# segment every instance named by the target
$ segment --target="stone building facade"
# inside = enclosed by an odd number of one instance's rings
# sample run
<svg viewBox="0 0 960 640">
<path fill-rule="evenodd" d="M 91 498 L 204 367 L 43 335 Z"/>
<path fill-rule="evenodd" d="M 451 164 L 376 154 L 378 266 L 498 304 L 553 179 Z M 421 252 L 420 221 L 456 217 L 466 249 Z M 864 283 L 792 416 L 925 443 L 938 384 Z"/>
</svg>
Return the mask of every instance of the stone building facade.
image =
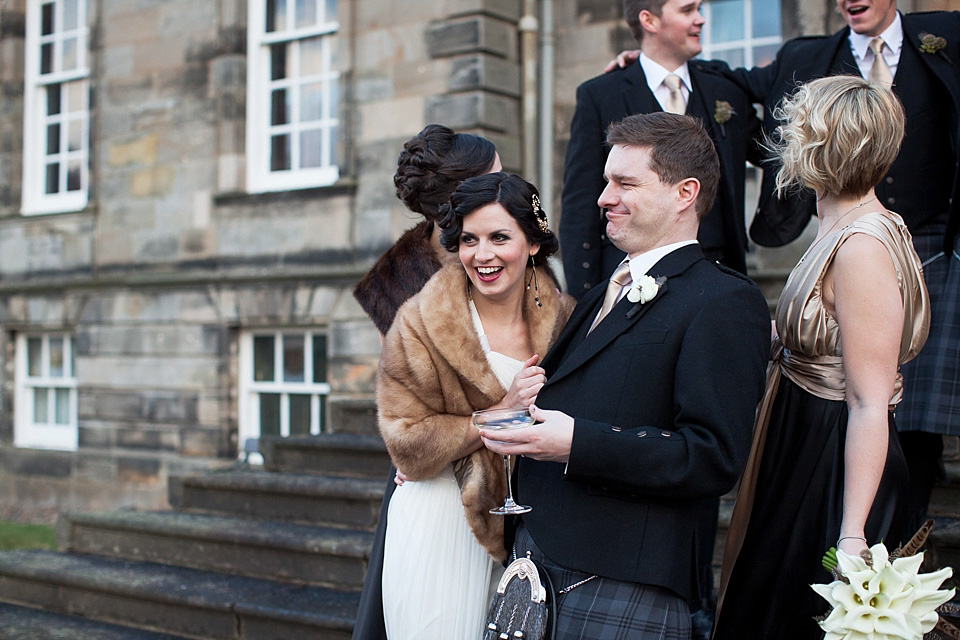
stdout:
<svg viewBox="0 0 960 640">
<path fill-rule="evenodd" d="M 380 344 L 376 331 L 350 296 L 353 284 L 413 219 L 393 196 L 391 180 L 401 143 L 431 121 L 486 136 L 496 143 L 506 168 L 527 175 L 558 203 L 563 154 L 577 84 L 598 73 L 615 51 L 633 46 L 614 0 L 0 0 L 0 503 L 56 509 L 163 507 L 169 475 L 232 464 L 261 433 L 374 432 L 372 393 Z M 799 34 L 832 32 L 841 24 L 833 0 L 706 0 L 714 20 L 749 20 L 750 12 L 776 12 L 774 41 Z M 960 8 L 958 0 L 900 1 L 903 10 Z"/>
</svg>

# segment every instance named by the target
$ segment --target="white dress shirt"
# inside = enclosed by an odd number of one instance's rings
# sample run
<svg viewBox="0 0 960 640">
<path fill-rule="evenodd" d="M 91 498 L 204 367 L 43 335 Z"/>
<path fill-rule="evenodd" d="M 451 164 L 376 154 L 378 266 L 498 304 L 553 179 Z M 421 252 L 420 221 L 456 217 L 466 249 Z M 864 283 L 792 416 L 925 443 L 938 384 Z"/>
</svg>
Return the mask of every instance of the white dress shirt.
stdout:
<svg viewBox="0 0 960 640">
<path fill-rule="evenodd" d="M 674 70 L 670 71 L 641 52 L 639 62 L 643 70 L 650 88 L 662 108 L 666 104 L 671 90 L 662 82 L 671 73 L 681 77 L 682 83 L 680 90 L 683 95 L 685 104 L 689 104 L 689 97 L 692 91 L 692 86 L 688 66 L 686 62 Z"/>
<path fill-rule="evenodd" d="M 903 33 L 900 13 L 897 12 L 894 20 L 888 28 L 879 35 L 886 45 L 883 50 L 883 57 L 895 78 L 903 43 Z M 853 55 L 863 78 L 869 79 L 875 56 L 869 45 L 874 36 L 858 34 L 850 30 L 849 40 Z"/>
</svg>

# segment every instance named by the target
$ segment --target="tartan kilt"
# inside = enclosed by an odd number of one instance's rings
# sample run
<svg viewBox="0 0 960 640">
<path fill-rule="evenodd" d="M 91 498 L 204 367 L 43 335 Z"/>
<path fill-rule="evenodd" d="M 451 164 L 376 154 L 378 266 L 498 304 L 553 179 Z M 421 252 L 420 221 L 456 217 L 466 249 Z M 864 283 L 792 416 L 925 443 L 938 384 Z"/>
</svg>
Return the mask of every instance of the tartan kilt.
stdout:
<svg viewBox="0 0 960 640">
<path fill-rule="evenodd" d="M 607 640 L 691 640 L 691 622 L 689 609 L 685 600 L 668 590 L 652 586 L 596 577 L 561 595 L 556 595 L 557 611 L 556 640 L 602 639 Z M 528 531 L 521 525 L 516 532 L 515 547 L 517 557 L 529 555 L 548 572 L 555 588 L 559 590 L 590 578 L 589 574 L 562 567 L 543 554 L 533 541 Z"/>
<path fill-rule="evenodd" d="M 942 235 L 914 236 L 914 245 L 923 264 L 925 281 L 931 299 L 931 327 L 928 339 L 917 358 L 901 366 L 900 370 L 904 378 L 904 396 L 894 413 L 898 431 L 920 431 L 956 436 L 960 435 L 960 346 L 960 234 L 955 240 L 952 253 L 948 256 L 943 250 Z"/>
</svg>

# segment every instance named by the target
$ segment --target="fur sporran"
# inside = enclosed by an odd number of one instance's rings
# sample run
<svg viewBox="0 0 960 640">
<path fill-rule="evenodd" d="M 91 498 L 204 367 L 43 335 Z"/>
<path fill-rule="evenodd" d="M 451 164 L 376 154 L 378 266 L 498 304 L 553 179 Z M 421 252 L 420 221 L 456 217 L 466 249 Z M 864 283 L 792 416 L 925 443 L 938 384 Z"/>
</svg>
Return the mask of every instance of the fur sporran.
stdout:
<svg viewBox="0 0 960 640">
<path fill-rule="evenodd" d="M 499 583 L 486 618 L 487 624 L 482 640 L 549 640 L 553 638 L 555 626 L 555 592 L 547 572 L 539 567 L 529 558 L 517 558 L 507 567 Z"/>
</svg>

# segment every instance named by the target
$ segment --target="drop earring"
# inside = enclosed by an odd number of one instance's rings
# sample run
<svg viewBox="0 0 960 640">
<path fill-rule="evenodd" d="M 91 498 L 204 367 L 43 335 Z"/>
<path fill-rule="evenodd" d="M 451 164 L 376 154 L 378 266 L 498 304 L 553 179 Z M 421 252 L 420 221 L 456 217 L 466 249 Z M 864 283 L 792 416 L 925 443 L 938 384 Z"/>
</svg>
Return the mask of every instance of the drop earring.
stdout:
<svg viewBox="0 0 960 640">
<path fill-rule="evenodd" d="M 533 284 L 535 294 L 534 298 L 537 306 L 542 308 L 542 302 L 540 301 L 539 294 L 538 280 L 537 276 L 536 265 L 531 255 L 532 272 L 532 276 L 531 280 Z M 527 290 L 531 289 L 529 281 L 527 285 Z"/>
</svg>

